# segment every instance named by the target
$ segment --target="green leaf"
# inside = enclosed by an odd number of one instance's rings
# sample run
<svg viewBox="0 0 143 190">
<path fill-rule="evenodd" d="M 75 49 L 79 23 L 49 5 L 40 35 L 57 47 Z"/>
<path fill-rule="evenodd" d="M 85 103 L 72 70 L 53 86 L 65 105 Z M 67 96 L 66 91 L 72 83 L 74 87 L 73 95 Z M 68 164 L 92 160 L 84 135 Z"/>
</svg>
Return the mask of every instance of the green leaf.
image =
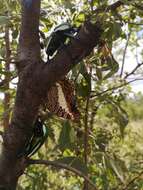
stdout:
<svg viewBox="0 0 143 190">
<path fill-rule="evenodd" d="M 113 158 L 112 158 L 106 154 L 105 156 L 105 160 L 107 168 L 113 170 L 113 171 L 123 184 L 125 182 L 124 179 L 124 174 L 122 170 L 122 167 L 120 167 L 120 163 L 118 162 Z"/>
<path fill-rule="evenodd" d="M 119 103 L 112 102 L 111 105 L 112 103 L 113 109 L 113 113 L 112 113 L 115 118 L 116 123 L 120 126 L 120 131 L 123 138 L 124 135 L 124 130 L 127 125 L 129 121 L 128 119 L 128 115 L 126 111 L 119 105 Z"/>
<path fill-rule="evenodd" d="M 6 46 L 0 48 L 0 55 L 1 57 L 5 57 L 6 53 L 6 48 L 4 47 Z"/>
<path fill-rule="evenodd" d="M 113 24 L 113 28 L 114 38 L 117 39 L 121 36 L 122 31 L 121 27 L 121 23 L 116 22 Z"/>
<path fill-rule="evenodd" d="M 74 24 L 75 22 L 76 26 L 80 26 L 82 22 L 83 23 L 85 20 L 85 13 L 84 12 L 80 12 L 74 19 Z"/>
<path fill-rule="evenodd" d="M 8 24 L 9 22 L 9 18 L 6 16 L 0 16 L 0 25 Z"/>
<path fill-rule="evenodd" d="M 124 136 L 124 130 L 127 125 L 129 121 L 127 112 L 122 108 L 120 106 L 120 111 L 119 118 L 118 122 L 120 126 L 120 131 L 122 136 Z"/>
<path fill-rule="evenodd" d="M 63 151 L 68 148 L 71 149 L 73 146 L 72 145 L 74 137 L 73 137 L 74 135 L 73 131 L 69 122 L 70 121 L 65 121 L 63 124 L 63 126 L 60 134 L 59 141 L 59 146 L 62 151 Z"/>
<path fill-rule="evenodd" d="M 95 159 L 97 164 L 100 164 L 102 160 L 102 158 L 104 154 L 103 152 L 96 151 L 95 155 Z"/>
<path fill-rule="evenodd" d="M 96 67 L 96 74 L 99 81 L 103 80 L 102 79 L 102 72 L 100 68 L 98 67 Z"/>
<path fill-rule="evenodd" d="M 106 36 L 104 37 L 108 39 L 108 41 L 112 42 L 116 40 L 121 37 L 122 33 L 122 27 L 120 22 L 115 22 L 112 20 L 109 22 L 108 22 L 105 28 L 105 32 L 106 33 L 102 34 Z"/>
</svg>

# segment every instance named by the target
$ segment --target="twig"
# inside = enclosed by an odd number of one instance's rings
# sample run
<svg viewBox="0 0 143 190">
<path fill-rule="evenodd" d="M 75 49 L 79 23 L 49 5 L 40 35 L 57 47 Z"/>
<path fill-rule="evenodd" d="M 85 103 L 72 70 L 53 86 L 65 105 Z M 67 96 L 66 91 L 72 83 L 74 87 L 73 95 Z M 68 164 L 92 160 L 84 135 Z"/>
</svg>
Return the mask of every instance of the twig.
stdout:
<svg viewBox="0 0 143 190">
<path fill-rule="evenodd" d="M 29 161 L 28 159 L 28 165 L 32 165 L 36 164 L 40 165 L 43 164 L 41 165 L 51 166 L 62 169 L 65 169 L 74 173 L 79 176 L 83 178 L 87 181 L 88 181 L 88 183 L 95 189 L 93 190 L 98 190 L 94 183 L 85 175 L 80 171 L 66 164 L 61 163 L 56 161 L 40 160 L 34 160 L 30 159 Z"/>
<path fill-rule="evenodd" d="M 130 31 L 128 35 L 127 40 L 125 46 L 124 52 L 123 55 L 122 65 L 121 70 L 120 77 L 122 77 L 124 69 L 125 61 L 127 49 L 129 42 L 131 34 L 132 31 Z"/>
<path fill-rule="evenodd" d="M 89 112 L 88 114 L 89 110 L 90 95 L 91 93 L 91 79 L 92 73 L 92 69 L 90 66 L 90 74 L 89 72 L 90 76 L 90 89 L 89 89 L 87 98 L 86 103 L 85 113 L 84 122 L 84 131 L 85 129 L 84 138 L 84 158 L 85 164 L 87 167 L 88 161 L 88 147 L 89 149 L 88 144 L 88 139 L 89 135 L 88 122 Z M 84 182 L 84 186 L 83 190 L 88 190 L 88 183 L 86 179 Z"/>
<path fill-rule="evenodd" d="M 138 64 L 130 73 L 129 73 L 123 78 L 126 79 L 129 77 L 129 76 L 134 74 L 138 68 L 142 66 L 143 64 L 143 63 Z"/>
<path fill-rule="evenodd" d="M 37 179 L 36 178 L 30 175 L 26 172 L 22 173 L 33 180 Z"/>
<path fill-rule="evenodd" d="M 136 81 L 143 80 L 143 78 L 137 78 L 130 81 L 126 82 L 125 83 L 118 86 L 113 87 L 103 91 L 99 93 L 95 93 L 97 94 L 91 96 L 90 98 L 95 98 L 93 97 L 101 96 L 101 95 L 106 93 L 110 91 L 116 90 L 122 87 L 127 85 Z"/>
<path fill-rule="evenodd" d="M 122 190 L 127 190 L 131 184 L 133 184 L 137 179 L 141 177 L 142 174 L 143 176 L 143 171 L 141 171 L 138 175 L 133 178 Z"/>
</svg>

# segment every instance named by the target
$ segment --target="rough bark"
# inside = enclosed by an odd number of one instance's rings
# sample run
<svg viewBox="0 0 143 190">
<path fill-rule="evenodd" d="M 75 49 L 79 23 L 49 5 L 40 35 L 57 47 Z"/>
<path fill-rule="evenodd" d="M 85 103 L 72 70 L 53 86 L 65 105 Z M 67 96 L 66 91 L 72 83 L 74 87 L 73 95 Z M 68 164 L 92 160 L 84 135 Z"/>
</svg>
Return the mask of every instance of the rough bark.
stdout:
<svg viewBox="0 0 143 190">
<path fill-rule="evenodd" d="M 16 189 L 17 182 L 19 177 L 24 171 L 24 170 L 27 165 L 26 158 L 19 158 L 19 154 L 21 153 L 24 146 L 30 136 L 32 132 L 32 126 L 36 118 L 38 111 L 39 106 L 44 100 L 46 96 L 48 88 L 57 81 L 69 71 L 74 66 L 82 59 L 89 54 L 92 50 L 99 42 L 102 30 L 99 23 L 92 24 L 87 20 L 81 28 L 76 40 L 72 40 L 72 42 L 65 48 L 60 51 L 51 62 L 46 64 L 41 60 L 40 55 L 39 36 L 38 32 L 39 22 L 40 4 L 40 0 L 33 0 L 30 7 L 26 7 L 23 0 L 22 3 L 22 21 L 20 37 L 19 45 L 18 50 L 18 55 L 17 66 L 19 79 L 13 114 L 10 125 L 4 132 L 4 141 L 1 154 L 0 155 L 0 189 L 7 189 L 12 190 Z"/>
</svg>

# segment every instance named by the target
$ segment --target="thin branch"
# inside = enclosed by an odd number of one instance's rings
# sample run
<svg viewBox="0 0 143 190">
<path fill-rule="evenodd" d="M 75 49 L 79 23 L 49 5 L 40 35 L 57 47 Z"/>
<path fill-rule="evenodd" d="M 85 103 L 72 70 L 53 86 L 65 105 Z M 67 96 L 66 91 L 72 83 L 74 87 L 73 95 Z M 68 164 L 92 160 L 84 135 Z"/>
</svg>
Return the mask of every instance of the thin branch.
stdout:
<svg viewBox="0 0 143 190">
<path fill-rule="evenodd" d="M 33 180 L 35 180 L 37 178 L 30 175 L 26 172 L 23 173 L 23 174 L 28 177 L 32 179 Z"/>
<path fill-rule="evenodd" d="M 85 179 L 83 180 L 85 180 L 95 189 L 93 190 L 98 190 L 94 183 L 85 175 L 80 171 L 66 164 L 61 163 L 56 161 L 40 160 L 34 160 L 30 159 L 29 161 L 28 159 L 28 165 L 32 165 L 36 164 L 41 165 L 41 164 L 47 166 L 51 166 L 62 169 L 65 169 L 72 172 L 81 177 Z"/>
<path fill-rule="evenodd" d="M 127 78 L 135 73 L 137 69 L 143 65 L 143 63 L 138 64 L 130 73 L 129 73 L 123 78 L 126 79 L 127 79 Z"/>
<path fill-rule="evenodd" d="M 132 31 L 130 31 L 127 37 L 127 41 L 126 42 L 124 51 L 123 56 L 122 65 L 121 70 L 120 77 L 122 77 L 124 69 L 125 61 L 127 49 L 129 42 L 131 34 Z"/>
<path fill-rule="evenodd" d="M 116 90 L 127 85 L 136 81 L 143 80 L 143 78 L 138 78 L 134 79 L 130 81 L 124 83 L 118 86 L 113 86 L 115 87 L 110 88 L 99 93 L 95 93 L 97 94 L 91 96 L 90 98 L 92 98 L 103 95 L 104 94 L 111 91 Z"/>
<path fill-rule="evenodd" d="M 85 129 L 84 138 L 84 158 L 85 164 L 87 167 L 88 161 L 88 150 L 89 146 L 88 142 L 89 134 L 88 124 L 89 112 L 89 106 L 91 91 L 91 79 L 92 73 L 92 69 L 90 66 L 90 74 L 89 72 L 90 78 L 90 89 L 89 89 L 87 98 L 86 103 L 85 113 L 84 122 L 84 131 Z M 84 182 L 84 186 L 83 190 L 88 190 L 88 183 L 86 179 Z"/>
<path fill-rule="evenodd" d="M 143 175 L 143 171 L 142 170 L 139 174 L 132 179 L 130 181 L 122 190 L 128 190 L 129 186 L 131 185 L 138 179 Z"/>
</svg>

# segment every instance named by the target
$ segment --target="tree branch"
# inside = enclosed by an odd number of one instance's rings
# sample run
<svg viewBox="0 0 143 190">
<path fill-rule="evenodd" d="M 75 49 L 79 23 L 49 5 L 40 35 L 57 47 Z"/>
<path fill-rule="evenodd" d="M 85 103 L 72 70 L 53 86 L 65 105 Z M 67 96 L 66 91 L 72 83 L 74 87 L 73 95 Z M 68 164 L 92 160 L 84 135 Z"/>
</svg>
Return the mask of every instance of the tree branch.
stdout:
<svg viewBox="0 0 143 190">
<path fill-rule="evenodd" d="M 41 164 L 39 165 L 43 164 L 41 165 L 52 166 L 58 168 L 65 169 L 72 172 L 81 177 L 85 179 L 94 189 L 94 190 L 98 190 L 94 183 L 85 175 L 80 171 L 70 166 L 69 165 L 54 161 L 42 160 L 34 160 L 30 159 L 29 161 L 28 159 L 28 165 L 30 165 L 39 164 L 37 165 Z"/>
<path fill-rule="evenodd" d="M 96 94 L 91 96 L 91 98 L 97 97 L 102 95 L 108 92 L 116 90 L 125 86 L 136 81 L 143 80 L 143 78 L 137 78 L 132 80 L 131 80 L 127 82 L 125 81 L 126 82 L 120 85 L 116 86 L 115 86 L 111 88 L 109 88 L 101 92 L 97 93 Z"/>
<path fill-rule="evenodd" d="M 143 63 L 141 63 L 137 65 L 130 73 L 126 74 L 127 75 L 123 78 L 126 79 L 130 76 L 134 74 L 137 70 L 139 68 L 143 65 Z"/>
</svg>

